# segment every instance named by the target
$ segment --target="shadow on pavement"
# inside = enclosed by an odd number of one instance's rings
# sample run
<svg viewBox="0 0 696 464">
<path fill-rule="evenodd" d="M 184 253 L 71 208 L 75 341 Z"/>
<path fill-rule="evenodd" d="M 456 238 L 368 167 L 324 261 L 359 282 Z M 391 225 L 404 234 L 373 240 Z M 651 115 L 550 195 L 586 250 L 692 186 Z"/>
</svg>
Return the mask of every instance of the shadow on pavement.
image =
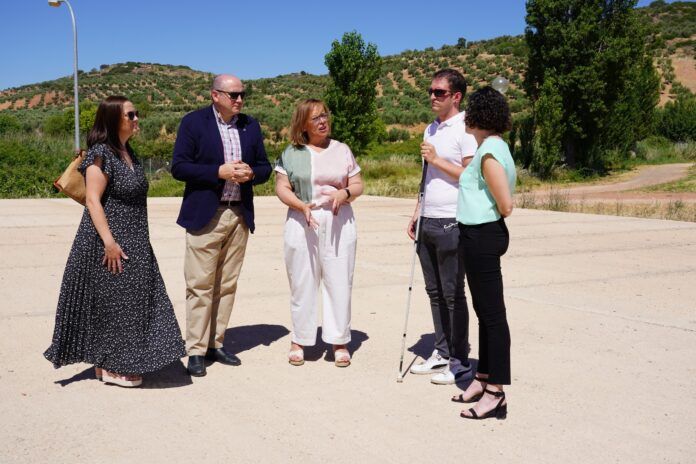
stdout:
<svg viewBox="0 0 696 464">
<path fill-rule="evenodd" d="M 96 377 L 94 368 L 95 367 L 91 366 L 83 371 L 67 379 L 60 380 L 53 382 L 61 386 L 61 387 L 65 387 L 75 382 L 86 380 L 97 380 Z"/>
<path fill-rule="evenodd" d="M 435 339 L 434 333 L 429 333 L 425 334 L 422 334 L 419 339 L 415 344 L 408 348 L 408 351 L 424 359 L 424 360 L 430 357 L 434 349 Z"/>
<path fill-rule="evenodd" d="M 290 333 L 286 327 L 280 325 L 260 324 L 250 325 L 230 328 L 226 330 L 225 334 L 224 345 L 225 350 L 235 355 L 252 349 L 260 345 L 270 346 L 274 342 Z"/>
<path fill-rule="evenodd" d="M 322 328 L 319 326 L 317 336 L 317 344 L 314 346 L 308 346 L 304 348 L 305 356 L 305 361 L 316 361 L 322 358 L 326 361 L 335 362 L 332 345 L 324 343 L 321 339 L 322 333 Z M 351 330 L 351 340 L 347 345 L 352 358 L 360 348 L 363 342 L 369 339 L 369 336 L 364 332 L 357 330 Z"/>
<path fill-rule="evenodd" d="M 412 365 L 417 364 L 424 361 L 418 361 L 417 356 L 425 360 L 430 357 L 434 349 L 434 333 L 429 333 L 427 334 L 422 334 L 420 338 L 417 342 L 407 349 L 417 357 L 409 362 L 407 358 L 403 361 L 406 365 L 404 374 L 410 374 L 409 370 Z M 478 364 L 478 359 L 469 357 L 469 362 L 472 367 L 472 374 L 464 381 L 456 383 L 456 387 L 465 391 L 473 380 L 473 375 L 477 372 Z"/>
<path fill-rule="evenodd" d="M 145 374 L 143 377 L 143 383 L 141 388 L 148 389 L 160 389 L 181 387 L 190 385 L 193 383 L 190 376 L 181 360 L 178 360 L 158 371 Z"/>
</svg>

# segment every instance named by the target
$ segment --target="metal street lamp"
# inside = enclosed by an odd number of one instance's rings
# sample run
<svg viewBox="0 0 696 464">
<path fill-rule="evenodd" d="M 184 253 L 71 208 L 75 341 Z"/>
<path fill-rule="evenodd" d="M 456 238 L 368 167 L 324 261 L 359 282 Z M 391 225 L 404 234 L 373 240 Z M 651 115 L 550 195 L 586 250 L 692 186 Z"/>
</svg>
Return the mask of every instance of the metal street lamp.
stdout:
<svg viewBox="0 0 696 464">
<path fill-rule="evenodd" d="M 76 153 L 80 151 L 79 116 L 78 85 L 78 62 L 77 39 L 77 33 L 75 17 L 73 10 L 68 0 L 48 0 L 48 4 L 53 7 L 60 7 L 61 3 L 65 3 L 69 10 L 71 16 L 73 29 L 74 41 L 74 107 L 75 129 L 75 139 L 74 144 Z"/>
</svg>

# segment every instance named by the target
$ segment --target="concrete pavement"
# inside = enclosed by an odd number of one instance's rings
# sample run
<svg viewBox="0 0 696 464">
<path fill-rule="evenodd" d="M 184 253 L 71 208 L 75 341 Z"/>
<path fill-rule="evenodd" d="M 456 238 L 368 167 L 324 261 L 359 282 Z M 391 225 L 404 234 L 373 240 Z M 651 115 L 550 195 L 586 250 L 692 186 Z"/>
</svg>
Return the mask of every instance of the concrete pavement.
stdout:
<svg viewBox="0 0 696 464">
<path fill-rule="evenodd" d="M 374 197 L 359 198 L 355 204 L 359 238 L 353 302 L 353 365 L 345 370 L 334 367 L 323 344 L 307 352 L 308 363 L 299 368 L 287 364 L 290 323 L 288 286 L 282 256 L 282 228 L 286 210 L 275 197 L 257 198 L 257 233 L 251 236 L 227 340 L 244 363 L 239 367 L 211 365 L 205 378 L 190 379 L 179 364 L 145 378 L 146 388 L 129 390 L 98 383 L 87 364 L 54 369 L 41 355 L 50 343 L 60 279 L 83 208 L 69 200 L 0 200 L 0 463 L 166 462 L 381 463 L 442 462 L 627 463 L 692 462 L 696 447 L 696 233 L 695 223 L 561 213 L 517 209 L 508 221 L 512 244 L 502 263 L 512 340 L 513 385 L 508 388 L 509 412 L 507 421 L 464 421 L 457 416 L 461 408 L 448 400 L 457 388 L 430 385 L 428 376 L 407 375 L 401 384 L 395 382 L 412 249 L 404 232 L 414 201 Z M 181 327 L 184 323 L 183 232 L 175 223 L 180 199 L 150 199 L 150 236 Z M 432 323 L 418 267 L 408 333 L 408 363 L 432 350 Z M 472 358 L 477 354 L 477 321 L 472 312 Z"/>
</svg>

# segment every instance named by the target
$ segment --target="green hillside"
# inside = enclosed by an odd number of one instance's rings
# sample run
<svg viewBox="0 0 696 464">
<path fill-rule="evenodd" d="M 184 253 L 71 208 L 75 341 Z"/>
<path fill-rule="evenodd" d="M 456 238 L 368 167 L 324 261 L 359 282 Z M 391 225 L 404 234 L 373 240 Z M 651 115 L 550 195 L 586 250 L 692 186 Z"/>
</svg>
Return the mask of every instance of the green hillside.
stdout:
<svg viewBox="0 0 696 464">
<path fill-rule="evenodd" d="M 387 129 L 394 128 L 392 139 L 407 137 L 404 130 L 417 131 L 432 118 L 425 90 L 434 71 L 448 66 L 463 71 L 474 89 L 489 82 L 495 76 L 504 74 L 512 83 L 508 96 L 513 112 L 519 112 L 528 105 L 521 87 L 525 65 L 526 49 L 523 36 L 505 36 L 489 40 L 469 43 L 461 37 L 456 45 L 443 45 L 440 49 L 408 50 L 396 55 L 384 57 L 383 73 L 378 83 L 378 108 Z M 96 102 L 111 94 L 122 94 L 131 98 L 148 117 L 143 119 L 143 129 L 147 136 L 171 136 L 182 113 L 207 104 L 212 74 L 182 66 L 130 62 L 108 65 L 80 74 L 81 100 Z M 641 10 L 654 26 L 656 60 L 664 81 L 663 104 L 684 88 L 696 88 L 693 73 L 687 75 L 672 66 L 672 59 L 676 56 L 693 60 L 696 35 L 696 2 L 677 2 L 669 4 L 658 1 Z M 247 102 L 247 111 L 261 120 L 270 143 L 283 141 L 294 104 L 300 99 L 321 96 L 328 82 L 328 76 L 317 76 L 302 72 L 276 77 L 246 81 L 250 96 Z M 17 115 L 26 128 L 40 128 L 47 117 L 72 105 L 72 76 L 0 91 L 0 113 Z"/>
</svg>

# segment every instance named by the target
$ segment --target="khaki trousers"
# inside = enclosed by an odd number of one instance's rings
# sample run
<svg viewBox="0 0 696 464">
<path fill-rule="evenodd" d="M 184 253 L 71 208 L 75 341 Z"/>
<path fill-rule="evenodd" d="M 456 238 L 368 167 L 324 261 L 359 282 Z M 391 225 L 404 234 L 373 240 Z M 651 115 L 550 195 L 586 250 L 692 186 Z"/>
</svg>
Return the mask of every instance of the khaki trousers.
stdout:
<svg viewBox="0 0 696 464">
<path fill-rule="evenodd" d="M 244 258 L 249 231 L 242 215 L 241 207 L 219 207 L 209 224 L 197 231 L 186 231 L 185 273 L 187 310 L 186 315 L 186 347 L 188 355 L 205 355 L 208 348 L 219 348 L 223 346 L 224 336 L 234 303 L 238 279 Z"/>
</svg>

